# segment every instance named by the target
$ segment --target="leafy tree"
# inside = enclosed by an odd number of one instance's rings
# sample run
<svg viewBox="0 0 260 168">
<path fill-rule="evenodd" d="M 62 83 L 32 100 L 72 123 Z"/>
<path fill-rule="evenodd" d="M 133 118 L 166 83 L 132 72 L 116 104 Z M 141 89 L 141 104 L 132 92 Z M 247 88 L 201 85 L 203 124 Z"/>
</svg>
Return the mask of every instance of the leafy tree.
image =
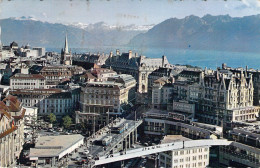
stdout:
<svg viewBox="0 0 260 168">
<path fill-rule="evenodd" d="M 71 117 L 69 117 L 68 115 L 62 118 L 63 121 L 63 125 L 66 129 L 70 127 L 72 123 L 72 121 Z"/>
<path fill-rule="evenodd" d="M 55 115 L 52 113 L 51 112 L 48 116 L 50 123 L 54 123 L 56 120 L 56 115 Z"/>
</svg>

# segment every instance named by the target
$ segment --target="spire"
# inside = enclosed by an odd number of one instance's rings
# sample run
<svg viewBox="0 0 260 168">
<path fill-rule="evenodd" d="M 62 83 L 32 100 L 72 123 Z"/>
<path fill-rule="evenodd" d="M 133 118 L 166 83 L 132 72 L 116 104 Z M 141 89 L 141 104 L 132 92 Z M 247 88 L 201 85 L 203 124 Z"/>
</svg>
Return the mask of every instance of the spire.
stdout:
<svg viewBox="0 0 260 168">
<path fill-rule="evenodd" d="M 68 54 L 69 53 L 68 46 L 67 33 L 66 31 L 65 42 L 64 50 L 65 54 Z"/>
</svg>

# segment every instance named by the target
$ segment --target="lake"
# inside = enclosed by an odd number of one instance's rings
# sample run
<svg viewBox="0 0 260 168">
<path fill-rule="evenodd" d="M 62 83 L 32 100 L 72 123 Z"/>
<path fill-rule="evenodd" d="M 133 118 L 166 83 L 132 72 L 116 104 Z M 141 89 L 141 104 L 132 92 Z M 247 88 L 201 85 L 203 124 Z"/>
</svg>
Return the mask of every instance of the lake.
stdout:
<svg viewBox="0 0 260 168">
<path fill-rule="evenodd" d="M 194 66 L 198 66 L 203 68 L 208 67 L 206 68 L 216 69 L 217 67 L 221 67 L 221 64 L 224 63 L 231 67 L 244 67 L 247 65 L 249 68 L 260 69 L 260 53 L 233 52 L 224 51 L 202 50 L 183 49 L 163 48 L 141 48 L 137 49 L 132 49 L 133 53 L 138 52 L 136 53 L 141 54 L 151 58 L 158 58 L 164 55 L 166 55 L 168 59 L 171 64 L 179 64 L 184 65 L 188 64 Z M 108 54 L 112 50 L 114 54 L 117 47 L 106 46 L 104 47 L 100 47 L 78 48 L 71 48 L 72 52 L 81 53 L 91 52 L 92 53 L 103 52 Z M 53 48 L 46 48 L 46 51 L 51 51 L 60 52 L 61 49 Z M 131 48 L 125 47 L 120 47 L 120 52 L 127 52 Z"/>
</svg>

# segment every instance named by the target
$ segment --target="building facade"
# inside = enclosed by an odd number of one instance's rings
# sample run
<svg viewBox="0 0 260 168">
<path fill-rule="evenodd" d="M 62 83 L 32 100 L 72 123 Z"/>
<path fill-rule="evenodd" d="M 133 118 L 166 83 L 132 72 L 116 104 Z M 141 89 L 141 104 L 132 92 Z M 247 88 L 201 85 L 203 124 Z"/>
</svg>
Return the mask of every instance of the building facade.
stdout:
<svg viewBox="0 0 260 168">
<path fill-rule="evenodd" d="M 202 147 L 196 147 L 181 149 L 164 152 L 159 153 L 159 166 L 166 168 L 203 168 L 208 166 L 209 164 L 209 146 L 206 146 Z M 162 143 L 166 142 L 170 140 L 172 142 L 185 141 L 189 141 L 190 139 L 183 137 L 180 135 L 167 135 L 162 141 Z"/>
<path fill-rule="evenodd" d="M 16 162 L 16 161 L 20 156 L 20 152 L 22 151 L 24 142 L 24 115 L 26 110 L 23 108 L 21 104 L 16 97 L 9 95 L 7 97 L 2 100 L 4 101 L 0 101 L 0 134 L 0 167 L 7 167 L 14 166 Z"/>
<path fill-rule="evenodd" d="M 122 115 L 125 111 L 124 107 L 134 100 L 135 96 L 135 92 L 134 88 L 136 84 L 135 79 L 130 75 L 123 74 L 107 78 L 107 81 L 88 82 L 86 85 L 81 88 L 80 105 L 80 112 L 76 114 L 76 119 L 79 124 L 82 120 L 86 123 L 93 124 L 94 120 L 99 124 L 107 123 L 108 117 L 109 115 L 113 115 L 114 117 Z"/>
<path fill-rule="evenodd" d="M 231 122 L 242 121 L 255 121 L 257 116 L 259 112 L 259 107 L 253 106 L 253 96 L 254 90 L 253 86 L 252 75 L 247 78 L 242 70 L 240 73 L 233 73 L 227 70 L 218 70 L 213 74 L 209 75 L 205 75 L 201 83 L 202 89 L 202 93 L 199 104 L 199 109 L 196 115 L 199 120 L 203 122 L 219 125 L 224 124 L 224 127 L 231 127 Z"/>
<path fill-rule="evenodd" d="M 58 85 L 63 82 L 70 81 L 72 76 L 72 72 L 68 67 L 64 66 L 46 66 L 42 68 L 39 74 L 45 77 L 46 83 L 46 87 L 49 88 L 54 88 Z"/>
<path fill-rule="evenodd" d="M 19 90 L 21 89 L 12 90 L 11 93 L 12 94 L 18 97 L 18 99 L 22 102 L 25 107 L 37 107 L 38 109 L 38 115 L 46 116 L 52 113 L 59 117 L 61 117 L 65 115 L 72 114 L 72 112 L 78 108 L 78 104 L 80 97 L 80 88 L 76 88 L 74 89 L 67 90 L 57 89 L 27 89 Z"/>
<path fill-rule="evenodd" d="M 10 85 L 11 89 L 44 89 L 46 86 L 45 81 L 45 77 L 41 75 L 37 74 L 16 74 L 10 78 Z"/>
<path fill-rule="evenodd" d="M 147 99 L 148 87 L 148 75 L 150 74 L 161 67 L 172 67 L 172 66 L 168 61 L 166 56 L 162 56 L 162 58 L 148 58 L 144 56 L 138 56 L 138 54 L 133 54 L 131 50 L 130 49 L 128 53 L 124 53 L 120 54 L 119 50 L 117 50 L 115 55 L 112 54 L 114 53 L 110 53 L 109 57 L 106 61 L 105 67 L 109 68 L 110 67 L 119 74 L 129 74 L 133 76 L 136 79 L 137 83 L 137 100 L 139 104 L 146 104 L 148 103 Z"/>
</svg>

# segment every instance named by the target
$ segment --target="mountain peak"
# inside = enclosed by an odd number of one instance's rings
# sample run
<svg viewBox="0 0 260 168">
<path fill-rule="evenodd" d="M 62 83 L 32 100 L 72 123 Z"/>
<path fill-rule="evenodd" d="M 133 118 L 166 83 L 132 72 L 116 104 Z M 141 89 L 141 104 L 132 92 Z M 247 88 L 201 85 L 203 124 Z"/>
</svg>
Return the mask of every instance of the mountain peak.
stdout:
<svg viewBox="0 0 260 168">
<path fill-rule="evenodd" d="M 146 33 L 141 34 L 132 39 L 129 44 L 139 45 L 145 47 L 168 47 L 181 49 L 185 49 L 190 48 L 187 46 L 192 46 L 192 49 L 207 50 L 235 51 L 237 52 L 244 51 L 252 52 L 260 51 L 260 47 L 257 47 L 260 42 L 260 16 L 254 16 L 238 17 L 234 18 L 228 15 L 224 15 L 214 16 L 208 14 L 201 18 L 197 16 L 191 15 L 186 17 L 182 19 L 178 19 L 174 18 L 168 19 L 156 25 L 150 30 Z M 244 41 L 247 40 L 246 44 Z"/>
</svg>

